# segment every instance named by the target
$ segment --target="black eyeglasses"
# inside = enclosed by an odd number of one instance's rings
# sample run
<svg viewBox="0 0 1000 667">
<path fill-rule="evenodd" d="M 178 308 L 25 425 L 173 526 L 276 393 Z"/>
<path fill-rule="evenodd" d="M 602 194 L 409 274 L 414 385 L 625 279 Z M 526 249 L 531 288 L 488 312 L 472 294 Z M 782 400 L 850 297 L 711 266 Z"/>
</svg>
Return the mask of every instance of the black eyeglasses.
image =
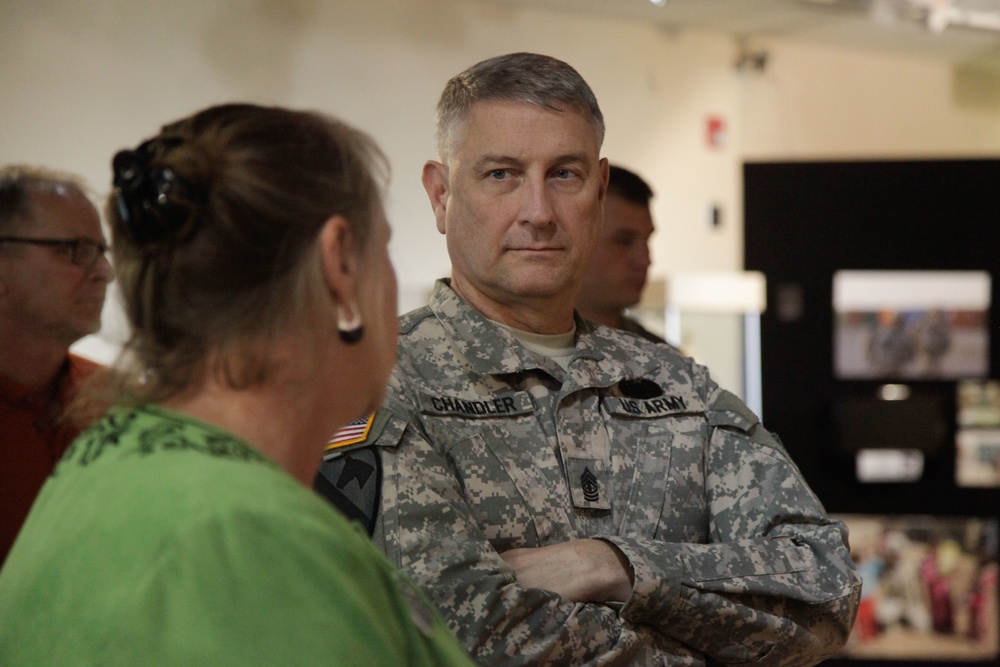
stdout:
<svg viewBox="0 0 1000 667">
<path fill-rule="evenodd" d="M 45 239 L 11 236 L 1 236 L 0 242 L 24 243 L 47 246 L 69 248 L 71 260 L 77 266 L 87 269 L 91 268 L 96 264 L 97 260 L 107 252 L 108 248 L 106 244 L 83 238 L 71 239 Z"/>
</svg>

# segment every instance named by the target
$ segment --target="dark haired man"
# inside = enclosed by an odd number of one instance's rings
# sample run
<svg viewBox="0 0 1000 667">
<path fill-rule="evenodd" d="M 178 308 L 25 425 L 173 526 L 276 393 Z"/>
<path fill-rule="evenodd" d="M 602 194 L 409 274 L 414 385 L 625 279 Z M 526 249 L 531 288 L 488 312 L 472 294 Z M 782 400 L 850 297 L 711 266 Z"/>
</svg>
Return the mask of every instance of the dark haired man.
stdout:
<svg viewBox="0 0 1000 667">
<path fill-rule="evenodd" d="M 604 220 L 598 241 L 583 271 L 580 292 L 577 301 L 577 309 L 583 317 L 604 325 L 632 332 L 654 342 L 665 343 L 662 338 L 644 328 L 638 321 L 626 314 L 627 309 L 639 303 L 645 285 L 650 264 L 649 240 L 655 229 L 650 208 L 653 190 L 638 174 L 618 165 L 610 165 L 607 192 L 604 204 Z"/>
</svg>

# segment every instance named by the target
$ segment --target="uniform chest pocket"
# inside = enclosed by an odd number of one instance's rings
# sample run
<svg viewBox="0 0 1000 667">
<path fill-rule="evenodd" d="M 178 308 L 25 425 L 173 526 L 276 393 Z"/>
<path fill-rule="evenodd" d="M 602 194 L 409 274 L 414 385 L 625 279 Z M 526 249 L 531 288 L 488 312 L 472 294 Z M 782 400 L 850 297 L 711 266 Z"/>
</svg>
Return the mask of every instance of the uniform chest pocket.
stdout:
<svg viewBox="0 0 1000 667">
<path fill-rule="evenodd" d="M 453 444 L 446 453 L 447 459 L 461 483 L 466 500 L 481 529 L 498 552 L 517 547 L 532 547 L 567 539 L 570 521 L 565 508 L 570 505 L 557 461 L 540 433 L 528 434 L 531 425 L 521 423 L 522 437 L 514 439 L 510 430 L 496 425 L 482 425 L 478 432 Z"/>
<path fill-rule="evenodd" d="M 705 542 L 708 535 L 705 493 L 705 456 L 708 434 L 703 405 L 698 397 L 664 397 L 649 399 L 627 399 L 604 397 L 605 424 L 611 441 L 616 483 L 616 497 L 627 499 L 619 533 L 628 536 L 674 541 Z"/>
</svg>

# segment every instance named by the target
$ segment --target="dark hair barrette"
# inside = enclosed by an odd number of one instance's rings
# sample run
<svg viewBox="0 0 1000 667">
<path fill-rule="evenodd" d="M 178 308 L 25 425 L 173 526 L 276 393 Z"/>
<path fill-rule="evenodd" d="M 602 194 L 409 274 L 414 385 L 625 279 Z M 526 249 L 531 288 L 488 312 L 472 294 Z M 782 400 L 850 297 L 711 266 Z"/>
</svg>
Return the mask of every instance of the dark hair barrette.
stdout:
<svg viewBox="0 0 1000 667">
<path fill-rule="evenodd" d="M 151 142 L 145 142 L 136 149 L 119 151 L 113 158 L 113 173 L 114 199 L 118 214 L 129 236 L 138 244 L 154 243 L 163 239 L 169 234 L 183 241 L 185 228 L 194 216 L 195 204 L 201 199 L 194 196 L 194 189 L 182 182 L 170 168 L 150 166 L 152 151 Z"/>
</svg>

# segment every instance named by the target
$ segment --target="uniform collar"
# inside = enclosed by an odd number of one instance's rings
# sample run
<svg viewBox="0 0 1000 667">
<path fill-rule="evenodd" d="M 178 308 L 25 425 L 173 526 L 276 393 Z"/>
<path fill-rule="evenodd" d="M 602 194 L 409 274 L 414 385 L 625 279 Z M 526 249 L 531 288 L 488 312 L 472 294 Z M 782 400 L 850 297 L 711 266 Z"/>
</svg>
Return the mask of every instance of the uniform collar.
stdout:
<svg viewBox="0 0 1000 667">
<path fill-rule="evenodd" d="M 545 372 L 561 382 L 565 382 L 568 374 L 576 386 L 609 386 L 625 378 L 642 377 L 658 366 L 659 362 L 652 354 L 638 354 L 609 355 L 604 352 L 617 347 L 634 348 L 634 342 L 609 329 L 598 327 L 574 314 L 577 329 L 576 348 L 567 373 L 553 361 L 539 356 L 525 348 L 512 334 L 489 320 L 451 289 L 449 279 L 440 279 L 436 283 L 428 305 L 449 336 L 476 373 L 484 375 L 509 374 L 538 369 Z"/>
</svg>

